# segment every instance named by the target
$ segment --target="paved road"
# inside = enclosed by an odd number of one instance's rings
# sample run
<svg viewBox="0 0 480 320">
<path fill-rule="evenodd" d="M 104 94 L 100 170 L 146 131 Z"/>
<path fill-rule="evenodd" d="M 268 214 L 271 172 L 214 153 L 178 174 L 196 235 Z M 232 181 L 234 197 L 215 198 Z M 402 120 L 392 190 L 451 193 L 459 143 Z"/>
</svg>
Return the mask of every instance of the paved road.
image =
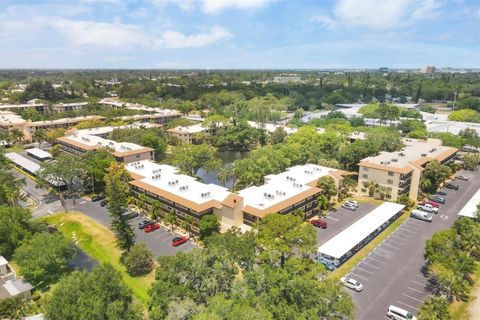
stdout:
<svg viewBox="0 0 480 320">
<path fill-rule="evenodd" d="M 392 304 L 405 309 L 415 314 L 418 312 L 418 307 L 425 298 L 432 294 L 432 288 L 424 268 L 424 255 L 425 241 L 430 238 L 434 232 L 451 227 L 458 217 L 458 212 L 480 187 L 480 181 L 478 172 L 459 172 L 469 177 L 469 181 L 454 180 L 460 187 L 458 191 L 447 189 L 446 204 L 441 206 L 439 214 L 435 215 L 432 223 L 422 221 L 410 218 L 400 226 L 388 237 L 381 243 L 364 259 L 351 270 L 350 276 L 362 282 L 364 286 L 363 292 L 358 293 L 350 292 L 356 305 L 356 319 L 363 320 L 369 320 L 384 319 L 388 306 Z"/>
<path fill-rule="evenodd" d="M 139 243 L 145 243 L 147 247 L 151 250 L 155 258 L 165 255 L 173 255 L 179 252 L 187 252 L 193 249 L 194 245 L 190 241 L 178 247 L 172 247 L 170 242 L 177 235 L 162 228 L 148 234 L 143 231 L 138 229 L 138 223 L 142 218 L 136 218 L 132 220 L 132 226 L 136 235 L 136 241 Z M 23 190 L 35 198 L 39 201 L 39 205 L 31 211 L 34 218 L 38 218 L 59 211 L 64 211 L 58 198 L 50 194 L 47 190 L 36 188 L 35 182 L 29 178 L 24 176 L 16 170 L 11 170 L 14 175 L 21 178 L 25 178 L 26 185 L 24 186 Z M 85 214 L 101 224 L 109 228 L 111 219 L 105 207 L 101 207 L 98 202 L 92 202 L 81 199 L 77 199 L 75 209 Z M 72 209 L 72 200 L 66 200 L 68 210 Z M 83 261 L 82 257 L 79 257 L 79 261 Z"/>
<path fill-rule="evenodd" d="M 317 234 L 317 242 L 318 246 L 323 244 L 358 220 L 364 216 L 376 207 L 376 205 L 369 203 L 359 203 L 359 207 L 356 211 L 352 211 L 342 208 L 340 208 L 330 213 L 327 217 L 323 218 L 327 223 L 327 229 L 316 228 Z"/>
</svg>

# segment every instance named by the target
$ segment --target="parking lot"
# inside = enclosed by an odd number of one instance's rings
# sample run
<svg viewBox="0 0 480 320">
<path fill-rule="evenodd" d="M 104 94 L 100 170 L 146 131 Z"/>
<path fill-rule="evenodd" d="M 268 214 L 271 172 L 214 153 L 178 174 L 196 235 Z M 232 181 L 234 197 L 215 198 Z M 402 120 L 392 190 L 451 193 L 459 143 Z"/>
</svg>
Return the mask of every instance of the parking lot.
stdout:
<svg viewBox="0 0 480 320">
<path fill-rule="evenodd" d="M 354 301 L 356 305 L 356 320 L 384 319 L 388 306 L 392 304 L 416 314 L 422 301 L 433 293 L 434 288 L 429 281 L 428 276 L 424 268 L 425 261 L 423 257 L 426 239 L 430 239 L 434 232 L 451 227 L 458 217 L 457 213 L 480 187 L 480 180 L 477 172 L 463 171 L 458 174 L 463 174 L 469 177 L 469 181 L 454 180 L 460 187 L 458 191 L 446 189 L 446 204 L 441 206 L 439 213 L 434 216 L 432 223 L 410 218 L 402 224 L 350 271 L 349 276 L 361 282 L 365 288 L 361 293 L 351 292 Z"/>
<path fill-rule="evenodd" d="M 331 212 L 327 217 L 321 218 L 327 222 L 327 229 L 322 229 L 316 228 L 317 234 L 317 240 L 318 246 L 322 245 L 333 237 L 364 216 L 376 207 L 376 205 L 369 203 L 359 202 L 359 206 L 356 211 L 351 211 L 341 207 Z"/>
<path fill-rule="evenodd" d="M 143 219 L 139 217 L 131 220 L 131 223 L 136 236 L 137 243 L 145 243 L 147 247 L 153 254 L 155 258 L 165 255 L 173 255 L 179 252 L 187 252 L 193 249 L 194 245 L 190 241 L 177 247 L 171 246 L 171 240 L 177 235 L 162 228 L 146 234 L 143 230 L 138 229 L 138 222 Z M 16 177 L 25 178 L 26 184 L 23 189 L 30 195 L 34 197 L 38 200 L 38 206 L 32 210 L 32 215 L 36 218 L 51 214 L 58 211 L 62 211 L 63 209 L 58 198 L 50 194 L 47 190 L 41 189 L 37 189 L 34 181 L 15 170 L 11 171 Z M 105 207 L 101 207 L 99 202 L 92 202 L 81 199 L 77 199 L 75 210 L 83 213 L 103 225 L 109 228 L 111 219 L 107 210 Z M 67 200 L 68 209 L 72 209 L 72 204 L 71 200 Z"/>
</svg>

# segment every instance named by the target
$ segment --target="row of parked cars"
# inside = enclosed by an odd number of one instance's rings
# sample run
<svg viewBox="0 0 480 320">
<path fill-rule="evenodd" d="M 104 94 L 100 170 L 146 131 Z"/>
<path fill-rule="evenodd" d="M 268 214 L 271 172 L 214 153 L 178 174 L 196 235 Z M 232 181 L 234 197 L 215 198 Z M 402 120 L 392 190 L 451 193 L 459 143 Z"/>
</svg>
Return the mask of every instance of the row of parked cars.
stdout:
<svg viewBox="0 0 480 320">
<path fill-rule="evenodd" d="M 358 202 L 353 200 L 349 200 L 342 204 L 342 208 L 344 208 L 348 210 L 355 211 L 359 206 Z M 327 228 L 327 223 L 324 219 L 318 218 L 316 219 L 312 219 L 310 222 L 313 226 L 318 228 L 325 229 Z"/>
<path fill-rule="evenodd" d="M 140 221 L 138 225 L 139 229 L 144 230 L 144 232 L 148 233 L 153 232 L 156 230 L 160 229 L 160 224 L 156 222 L 147 219 L 143 219 L 145 220 Z M 187 242 L 187 237 L 183 236 L 178 236 L 174 238 L 173 238 L 171 242 L 171 245 L 176 247 L 181 245 Z"/>
</svg>

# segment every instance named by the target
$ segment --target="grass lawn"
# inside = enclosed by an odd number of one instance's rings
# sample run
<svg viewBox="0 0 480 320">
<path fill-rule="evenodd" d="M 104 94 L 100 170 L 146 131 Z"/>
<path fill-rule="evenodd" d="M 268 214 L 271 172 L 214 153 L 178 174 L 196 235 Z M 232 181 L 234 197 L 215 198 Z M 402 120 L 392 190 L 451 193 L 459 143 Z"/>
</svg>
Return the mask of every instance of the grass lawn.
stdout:
<svg viewBox="0 0 480 320">
<path fill-rule="evenodd" d="M 476 297 L 476 295 L 480 290 L 480 263 L 477 262 L 477 268 L 475 273 L 473 276 L 475 283 L 471 291 L 469 300 L 465 302 L 461 301 L 456 301 L 450 305 L 450 312 L 453 320 L 470 320 L 472 315 L 469 311 L 470 307 L 475 299 L 475 298 L 480 299 L 480 297 Z"/>
<path fill-rule="evenodd" d="M 359 251 L 351 257 L 348 261 L 332 272 L 328 276 L 331 278 L 339 279 L 345 275 L 357 264 L 365 257 L 381 242 L 389 235 L 409 217 L 410 211 L 406 211 L 396 220 L 391 224 L 376 237 L 365 246 Z"/>
<path fill-rule="evenodd" d="M 133 277 L 128 275 L 124 267 L 119 262 L 121 252 L 116 246 L 116 239 L 113 233 L 108 229 L 81 213 L 58 213 L 41 219 L 45 221 L 49 224 L 54 225 L 61 231 L 64 236 L 70 239 L 75 238 L 78 246 L 89 256 L 95 259 L 100 263 L 108 263 L 121 273 L 125 284 L 131 289 L 134 296 L 145 305 L 148 300 L 148 290 L 151 284 L 154 280 L 154 272 L 142 277 Z"/>
</svg>

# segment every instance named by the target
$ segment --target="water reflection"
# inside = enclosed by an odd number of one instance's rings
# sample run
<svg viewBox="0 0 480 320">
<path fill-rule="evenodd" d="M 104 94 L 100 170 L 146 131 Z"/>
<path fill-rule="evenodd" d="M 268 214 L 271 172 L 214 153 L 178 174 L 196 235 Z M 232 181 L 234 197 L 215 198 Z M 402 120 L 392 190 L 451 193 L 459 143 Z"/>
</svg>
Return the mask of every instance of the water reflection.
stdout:
<svg viewBox="0 0 480 320">
<path fill-rule="evenodd" d="M 236 160 L 245 158 L 249 152 L 240 152 L 224 151 L 220 151 L 216 153 L 223 163 L 223 167 L 230 165 Z M 218 177 L 218 171 L 206 172 L 203 168 L 198 171 L 197 175 L 206 183 L 211 183 L 215 184 L 222 185 L 219 181 L 217 175 Z M 231 188 L 233 181 L 231 179 L 226 181 L 225 185 L 227 188 Z"/>
</svg>

